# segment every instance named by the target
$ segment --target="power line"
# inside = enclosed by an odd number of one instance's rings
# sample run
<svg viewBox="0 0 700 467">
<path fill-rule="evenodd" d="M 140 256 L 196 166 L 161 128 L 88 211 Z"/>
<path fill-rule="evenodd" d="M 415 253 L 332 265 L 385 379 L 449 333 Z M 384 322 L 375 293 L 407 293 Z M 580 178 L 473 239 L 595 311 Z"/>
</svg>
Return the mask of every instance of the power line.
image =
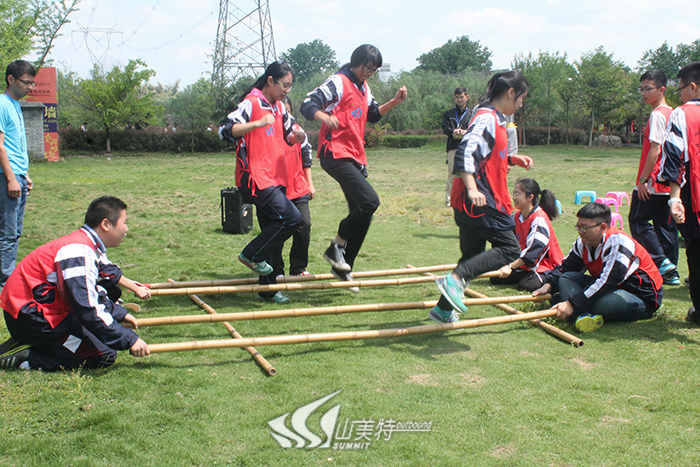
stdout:
<svg viewBox="0 0 700 467">
<path fill-rule="evenodd" d="M 203 23 L 210 17 L 214 15 L 214 11 L 211 11 L 193 26 L 183 32 L 175 37 L 157 46 L 146 48 L 138 48 L 132 47 L 126 44 L 126 41 L 123 41 L 120 45 L 132 50 L 141 52 L 146 51 L 152 51 L 157 50 L 170 44 L 182 38 L 189 33 L 197 28 Z"/>
</svg>

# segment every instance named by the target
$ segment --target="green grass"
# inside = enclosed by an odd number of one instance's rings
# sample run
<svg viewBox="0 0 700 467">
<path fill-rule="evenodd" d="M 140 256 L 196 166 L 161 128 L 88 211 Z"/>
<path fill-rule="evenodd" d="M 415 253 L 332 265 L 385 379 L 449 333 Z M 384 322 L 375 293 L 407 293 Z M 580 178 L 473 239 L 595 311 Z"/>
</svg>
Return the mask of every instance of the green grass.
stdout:
<svg viewBox="0 0 700 467">
<path fill-rule="evenodd" d="M 700 435 L 696 401 L 700 396 L 698 330 L 683 322 L 690 301 L 686 287 L 667 288 L 663 306 L 653 319 L 629 324 L 612 324 L 584 337 L 585 347 L 576 349 L 524 323 L 404 338 L 263 347 L 257 348 L 278 371 L 269 378 L 242 349 L 229 349 L 157 354 L 139 360 L 122 351 L 116 364 L 108 370 L 44 374 L 36 372 L 0 372 L 0 465 L 27 466 L 239 465 L 243 466 L 312 465 L 597 465 L 698 465 Z M 147 282 L 248 277 L 235 257 L 256 232 L 246 235 L 223 234 L 220 227 L 219 190 L 233 184 L 234 157 L 227 154 L 210 156 L 70 157 L 66 162 L 31 165 L 35 187 L 29 202 L 20 257 L 42 244 L 79 227 L 89 201 L 102 194 L 118 195 L 129 204 L 129 233 L 124 245 L 107 253 L 131 279 Z M 355 267 L 357 271 L 452 263 L 459 258 L 458 235 L 450 210 L 443 206 L 445 155 L 441 144 L 419 149 L 370 151 L 370 179 L 382 201 Z M 560 198 L 565 213 L 553 223 L 565 254 L 575 238 L 575 190 L 630 191 L 637 169 L 639 149 L 531 148 L 521 150 L 536 160 L 529 174 Z M 394 433 L 390 440 L 374 439 L 366 450 L 282 449 L 273 438 L 266 422 L 340 389 L 340 393 L 310 418 L 309 427 L 318 433 L 318 420 L 331 407 L 341 403 L 339 422 L 365 420 L 432 421 L 430 433 Z M 426 324 L 427 309 L 233 323 L 243 337 L 388 328 Z M 319 196 L 312 203 L 311 273 L 328 273 L 328 264 L 320 257 L 346 209 L 341 190 L 316 164 L 313 171 Z M 290 292 L 293 303 L 283 308 L 429 300 L 438 298 L 434 284 L 364 289 L 357 295 L 342 290 Z M 222 324 L 142 328 L 138 333 L 149 343 L 229 338 Z M 203 313 L 187 297 L 155 297 L 143 303 L 141 317 Z M 257 301 L 252 294 L 200 296 L 220 313 L 276 308 Z M 479 279 L 472 287 L 490 296 L 517 294 Z M 466 318 L 496 316 L 502 312 L 490 307 L 471 307 Z M 515 167 L 510 176 L 510 185 L 525 172 Z M 528 304 L 517 308 L 528 311 L 545 307 Z M 681 278 L 688 273 L 682 253 Z M 2 323 L 0 339 L 9 336 Z M 626 222 L 628 206 L 621 211 Z"/>
</svg>

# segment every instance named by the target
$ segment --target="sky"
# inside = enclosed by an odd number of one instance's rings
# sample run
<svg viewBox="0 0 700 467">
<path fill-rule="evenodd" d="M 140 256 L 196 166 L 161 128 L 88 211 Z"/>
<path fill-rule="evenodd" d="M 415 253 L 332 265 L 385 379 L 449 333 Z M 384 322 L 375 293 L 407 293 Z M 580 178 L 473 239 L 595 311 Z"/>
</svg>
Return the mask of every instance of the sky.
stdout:
<svg viewBox="0 0 700 467">
<path fill-rule="evenodd" d="M 275 46 L 278 56 L 299 44 L 320 39 L 336 51 L 337 61 L 347 63 L 352 52 L 359 44 L 370 43 L 378 47 L 393 72 L 415 69 L 420 55 L 464 35 L 492 51 L 493 69 L 508 69 L 516 54 L 542 51 L 566 53 L 570 63 L 601 45 L 617 60 L 634 69 L 645 50 L 658 48 L 665 40 L 673 47 L 680 43 L 688 44 L 700 38 L 700 9 L 689 6 L 694 2 L 671 0 L 599 0 L 583 1 L 560 0 L 477 2 L 468 1 L 364 0 L 343 1 L 329 0 L 269 0 Z M 71 23 L 64 26 L 49 57 L 59 69 L 87 77 L 95 61 L 101 62 L 108 68 L 125 65 L 129 59 L 141 58 L 157 74 L 150 82 L 171 85 L 177 82 L 183 87 L 211 74 L 220 2 L 215 0 L 81 0 L 78 11 L 69 17 Z M 230 4 L 247 11 L 255 10 L 256 0 L 231 0 Z M 240 28 L 242 40 L 246 40 L 246 34 Z"/>
</svg>

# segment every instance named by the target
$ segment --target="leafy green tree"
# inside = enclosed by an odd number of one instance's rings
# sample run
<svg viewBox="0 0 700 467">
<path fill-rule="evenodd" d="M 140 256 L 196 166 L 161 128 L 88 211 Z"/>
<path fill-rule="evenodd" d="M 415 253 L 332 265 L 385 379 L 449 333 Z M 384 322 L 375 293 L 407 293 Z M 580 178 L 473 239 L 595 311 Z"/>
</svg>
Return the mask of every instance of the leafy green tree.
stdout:
<svg viewBox="0 0 700 467">
<path fill-rule="evenodd" d="M 611 111 L 621 106 L 625 100 L 631 98 L 626 85 L 627 81 L 626 76 L 629 71 L 622 62 L 614 61 L 612 54 L 607 54 L 601 45 L 595 51 L 584 54 L 580 61 L 576 63 L 578 74 L 578 85 L 582 101 L 590 113 L 590 122 L 589 145 L 592 145 L 593 133 L 597 116 L 603 122 Z"/>
<path fill-rule="evenodd" d="M 157 120 L 158 115 L 163 109 L 155 105 L 151 94 L 139 92 L 145 84 L 155 73 L 152 69 L 145 68 L 146 64 L 140 60 L 130 60 L 123 69 L 117 66 L 105 74 L 101 74 L 96 66 L 91 72 L 92 78 L 80 81 L 79 90 L 76 101 L 86 116 L 85 120 L 94 122 L 106 131 L 106 151 L 111 153 L 110 131 L 119 126 L 133 123 L 147 125 Z"/>
<path fill-rule="evenodd" d="M 679 69 L 684 66 L 690 63 L 700 61 L 700 38 L 689 44 L 678 44 L 676 47 L 676 55 L 679 67 Z M 675 78 L 675 73 L 673 76 L 669 76 L 669 78 Z"/>
<path fill-rule="evenodd" d="M 668 44 L 665 40 L 664 42 L 660 47 L 655 50 L 648 50 L 643 53 L 642 57 L 638 62 L 638 70 L 641 72 L 652 69 L 658 69 L 664 72 L 668 78 L 674 78 L 680 69 L 678 57 L 672 48 Z"/>
<path fill-rule="evenodd" d="M 76 72 L 65 72 L 58 70 L 57 84 L 58 102 L 58 120 L 59 128 L 66 128 L 69 123 L 77 127 L 82 115 L 81 109 L 77 104 L 77 95 L 79 92 L 79 78 Z"/>
<path fill-rule="evenodd" d="M 319 39 L 316 39 L 308 43 L 301 43 L 294 47 L 287 50 L 287 52 L 280 54 L 280 60 L 285 61 L 290 65 L 294 73 L 294 80 L 300 82 L 306 82 L 309 78 L 318 73 L 327 74 L 337 69 L 339 65 L 336 59 L 336 53 L 332 48 Z"/>
<path fill-rule="evenodd" d="M 4 70 L 11 61 L 24 57 L 34 50 L 39 55 L 35 65 L 38 69 L 44 64 L 49 53 L 53 46 L 53 42 L 59 35 L 60 28 L 68 23 L 68 16 L 77 10 L 77 5 L 80 0 L 1 0 L 0 5 L 0 67 Z"/>
<path fill-rule="evenodd" d="M 187 86 L 184 90 L 176 95 L 170 102 L 169 106 L 171 116 L 175 117 L 183 129 L 189 130 L 191 137 L 191 151 L 194 152 L 194 135 L 196 131 L 203 131 L 214 118 L 215 108 L 215 103 L 212 97 L 212 93 L 213 87 L 211 81 L 201 77 L 197 82 Z"/>
<path fill-rule="evenodd" d="M 481 46 L 480 41 L 471 41 L 467 35 L 458 37 L 455 41 L 450 40 L 441 46 L 421 55 L 418 59 L 420 69 L 427 71 L 432 71 L 443 74 L 452 74 L 461 73 L 467 71 L 489 71 L 492 65 L 491 58 L 492 54 L 486 46 Z"/>
</svg>

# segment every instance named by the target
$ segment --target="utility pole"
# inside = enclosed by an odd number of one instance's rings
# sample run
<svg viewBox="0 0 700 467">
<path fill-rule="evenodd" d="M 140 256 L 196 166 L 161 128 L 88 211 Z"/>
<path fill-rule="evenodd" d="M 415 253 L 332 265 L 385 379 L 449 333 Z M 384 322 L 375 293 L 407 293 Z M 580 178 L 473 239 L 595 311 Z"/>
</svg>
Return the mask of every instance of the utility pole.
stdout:
<svg viewBox="0 0 700 467">
<path fill-rule="evenodd" d="M 212 78 L 215 89 L 221 90 L 236 82 L 240 78 L 246 76 L 257 76 L 263 73 L 266 67 L 276 59 L 271 17 L 268 0 L 236 0 L 236 6 L 232 0 L 220 0 L 219 17 L 214 58 Z"/>
</svg>

